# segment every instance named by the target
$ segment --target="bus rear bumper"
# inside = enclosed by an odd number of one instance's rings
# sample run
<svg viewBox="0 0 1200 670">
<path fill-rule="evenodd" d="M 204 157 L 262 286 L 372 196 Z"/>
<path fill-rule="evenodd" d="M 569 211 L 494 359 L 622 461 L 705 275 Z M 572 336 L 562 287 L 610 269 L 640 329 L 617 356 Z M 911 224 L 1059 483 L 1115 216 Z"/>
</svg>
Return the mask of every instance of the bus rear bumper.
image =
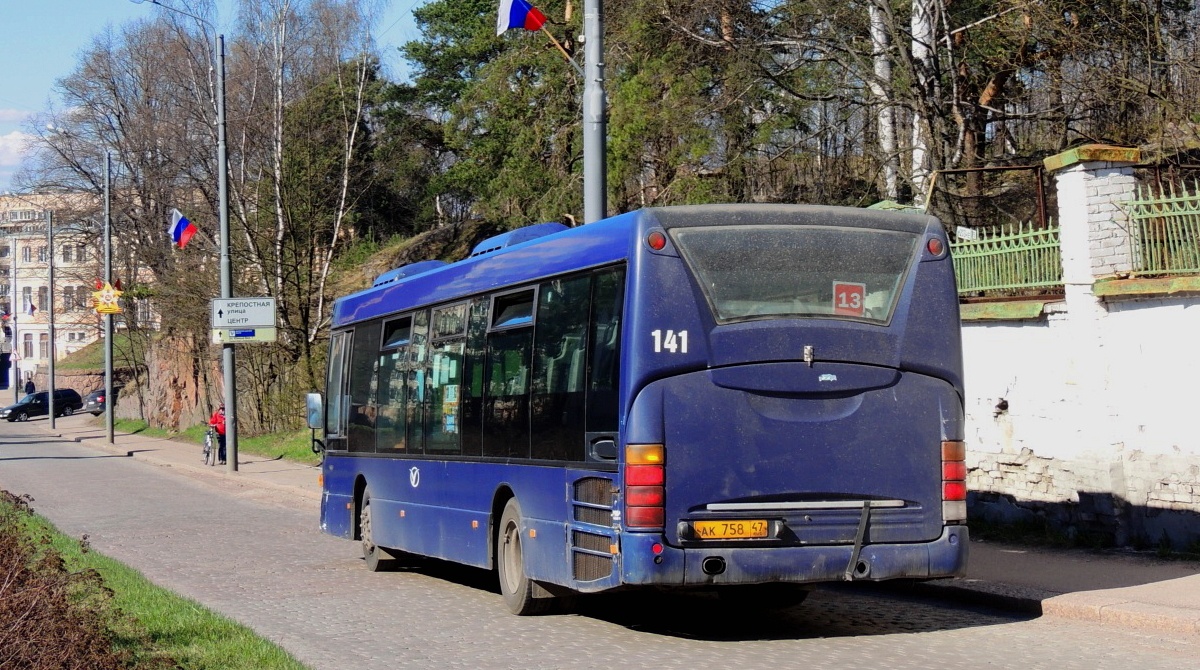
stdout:
<svg viewBox="0 0 1200 670">
<path fill-rule="evenodd" d="M 850 566 L 854 548 L 849 545 L 792 547 L 664 547 L 659 560 L 632 560 L 639 556 L 652 556 L 652 544 L 661 543 L 661 536 L 627 533 L 622 536 L 622 582 L 629 585 L 685 585 L 690 586 L 768 583 L 813 583 L 846 581 L 848 569 L 850 580 L 877 581 L 902 578 L 929 579 L 964 575 L 966 567 L 969 535 L 966 525 L 946 526 L 941 536 L 932 542 L 904 544 L 869 544 L 862 547 L 855 565 Z"/>
</svg>

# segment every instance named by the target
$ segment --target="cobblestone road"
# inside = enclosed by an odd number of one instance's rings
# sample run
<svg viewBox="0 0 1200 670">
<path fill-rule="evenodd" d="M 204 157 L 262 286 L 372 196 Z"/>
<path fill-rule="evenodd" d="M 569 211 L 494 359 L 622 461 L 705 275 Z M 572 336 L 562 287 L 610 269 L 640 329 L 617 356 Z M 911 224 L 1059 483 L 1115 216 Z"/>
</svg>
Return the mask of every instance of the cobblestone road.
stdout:
<svg viewBox="0 0 1200 670">
<path fill-rule="evenodd" d="M 34 508 L 71 536 L 88 535 L 94 549 L 141 570 L 148 578 L 245 624 L 278 643 L 313 668 L 334 670 L 388 668 L 729 668 L 906 668 L 961 667 L 1085 669 L 1106 668 L 1173 669 L 1196 666 L 1200 640 L 1184 635 L 1138 632 L 1050 618 L 1026 619 L 1006 613 L 893 596 L 866 589 L 841 588 L 816 591 L 803 606 L 771 615 L 729 614 L 710 599 L 625 594 L 580 599 L 570 614 L 525 619 L 508 614 L 488 572 L 431 562 L 407 572 L 369 574 L 363 567 L 355 544 L 319 533 L 315 503 L 286 495 L 249 491 L 223 480 L 197 480 L 166 469 L 42 436 L 29 424 L 0 423 L 0 488 L 35 497 Z"/>
</svg>

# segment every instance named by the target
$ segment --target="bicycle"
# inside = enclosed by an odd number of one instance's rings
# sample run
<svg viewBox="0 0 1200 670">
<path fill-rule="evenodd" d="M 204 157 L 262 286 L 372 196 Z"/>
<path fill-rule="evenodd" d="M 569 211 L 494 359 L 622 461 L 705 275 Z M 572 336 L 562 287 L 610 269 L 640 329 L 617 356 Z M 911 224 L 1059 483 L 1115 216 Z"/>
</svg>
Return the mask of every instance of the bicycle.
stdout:
<svg viewBox="0 0 1200 670">
<path fill-rule="evenodd" d="M 217 448 L 218 443 L 216 434 L 214 429 L 209 428 L 205 433 L 203 449 L 202 453 L 203 457 L 203 463 L 206 465 L 216 465 L 218 457 Z"/>
</svg>

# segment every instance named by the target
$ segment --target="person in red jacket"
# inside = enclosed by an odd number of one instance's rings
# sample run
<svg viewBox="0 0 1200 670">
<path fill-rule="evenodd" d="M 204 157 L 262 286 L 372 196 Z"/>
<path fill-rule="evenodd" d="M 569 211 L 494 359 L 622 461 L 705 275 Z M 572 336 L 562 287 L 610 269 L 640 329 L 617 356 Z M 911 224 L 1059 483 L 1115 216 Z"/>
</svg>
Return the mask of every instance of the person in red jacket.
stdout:
<svg viewBox="0 0 1200 670">
<path fill-rule="evenodd" d="M 226 427 L 225 406 L 222 402 L 209 420 L 209 426 L 213 428 L 217 435 L 218 445 L 218 464 L 223 465 L 226 463 Z"/>
</svg>

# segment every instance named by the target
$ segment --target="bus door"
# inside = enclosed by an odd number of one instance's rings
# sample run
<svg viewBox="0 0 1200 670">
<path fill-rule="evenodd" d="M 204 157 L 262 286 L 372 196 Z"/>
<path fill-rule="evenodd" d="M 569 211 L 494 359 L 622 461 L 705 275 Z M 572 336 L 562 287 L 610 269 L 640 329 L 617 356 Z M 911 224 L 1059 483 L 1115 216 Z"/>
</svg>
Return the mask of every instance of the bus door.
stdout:
<svg viewBox="0 0 1200 670">
<path fill-rule="evenodd" d="M 346 417 L 350 403 L 347 372 L 350 348 L 353 338 L 352 330 L 332 333 L 329 354 L 329 362 L 327 370 L 327 393 L 325 417 L 325 448 L 329 451 L 341 451 L 347 448 Z"/>
</svg>

